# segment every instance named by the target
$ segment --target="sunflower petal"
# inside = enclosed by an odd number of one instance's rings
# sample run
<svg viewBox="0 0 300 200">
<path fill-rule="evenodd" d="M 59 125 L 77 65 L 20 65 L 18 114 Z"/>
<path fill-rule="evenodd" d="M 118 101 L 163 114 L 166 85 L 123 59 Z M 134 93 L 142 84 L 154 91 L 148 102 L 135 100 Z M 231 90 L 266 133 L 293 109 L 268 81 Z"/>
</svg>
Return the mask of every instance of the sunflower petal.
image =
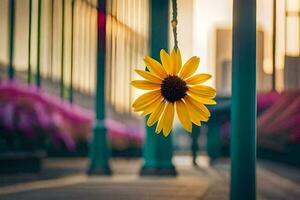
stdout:
<svg viewBox="0 0 300 200">
<path fill-rule="evenodd" d="M 160 96 L 159 98 L 155 99 L 143 109 L 143 111 L 142 115 L 145 116 L 154 112 L 156 108 L 161 104 L 159 103 L 163 100 L 162 99 Z"/>
<path fill-rule="evenodd" d="M 160 89 L 161 85 L 157 83 L 149 82 L 151 81 L 141 80 L 135 80 L 131 82 L 131 85 L 137 88 L 145 90 L 149 90 Z"/>
<path fill-rule="evenodd" d="M 188 95 L 200 103 L 208 105 L 215 105 L 216 103 L 216 101 L 210 98 L 205 97 L 201 96 L 198 94 L 196 94 L 192 92 L 188 92 Z"/>
<path fill-rule="evenodd" d="M 169 54 L 163 49 L 161 49 L 160 53 L 160 57 L 162 64 L 163 68 L 165 69 L 168 74 L 172 74 L 173 70 L 173 68 L 171 64 L 171 59 Z"/>
<path fill-rule="evenodd" d="M 191 122 L 198 126 L 201 126 L 201 120 L 196 117 L 197 116 L 192 116 L 191 118 Z M 191 112 L 190 110 L 189 113 Z M 191 115 L 191 114 L 190 113 L 190 115 Z"/>
<path fill-rule="evenodd" d="M 181 123 L 184 129 L 188 131 L 189 132 L 193 131 L 192 130 L 192 126 L 189 115 L 188 111 L 185 104 L 182 100 L 176 102 L 176 110 L 179 120 Z"/>
<path fill-rule="evenodd" d="M 141 106 L 138 106 L 134 107 L 134 112 L 144 111 L 143 112 L 142 114 L 144 115 L 144 116 L 150 113 L 151 113 L 152 109 L 153 111 L 157 105 L 157 103 L 158 103 L 163 99 L 159 96 L 156 97 L 151 99 L 149 99 L 146 103 L 139 105 Z"/>
<path fill-rule="evenodd" d="M 140 70 L 136 69 L 135 71 L 141 76 L 151 82 L 161 84 L 162 80 L 159 78 L 153 75 L 149 72 L 142 70 Z"/>
<path fill-rule="evenodd" d="M 161 96 L 161 94 L 160 90 L 156 90 L 154 91 L 148 92 L 142 95 L 136 99 L 132 105 L 135 108 L 137 108 L 147 103 L 148 102 L 150 101 L 148 100 L 154 99 Z"/>
<path fill-rule="evenodd" d="M 181 70 L 179 76 L 183 79 L 185 79 L 189 77 L 197 70 L 200 60 L 200 59 L 201 58 L 194 56 L 188 60 L 184 65 Z"/>
<path fill-rule="evenodd" d="M 166 138 L 170 133 L 171 131 L 173 126 L 174 116 L 174 103 L 169 103 L 166 108 L 165 113 L 166 111 L 165 119 L 166 117 L 165 121 L 165 125 L 163 129 L 163 134 Z"/>
<path fill-rule="evenodd" d="M 173 124 L 173 119 L 171 119 L 171 117 L 174 118 L 174 107 L 173 103 L 168 103 L 170 102 L 166 103 L 166 106 L 163 112 L 161 117 L 158 122 L 155 132 L 158 134 L 163 130 L 164 136 L 167 136 L 169 133 L 171 129 L 167 132 L 171 123 Z"/>
<path fill-rule="evenodd" d="M 182 63 L 180 51 L 179 49 L 173 49 L 171 53 L 171 64 L 173 69 L 173 73 L 171 74 L 175 75 L 178 74 L 179 70 L 180 71 Z"/>
<path fill-rule="evenodd" d="M 164 122 L 162 120 L 162 115 L 158 121 L 155 131 L 157 134 L 160 134 L 161 130 L 162 132 Z M 161 114 L 164 115 L 164 112 Z"/>
<path fill-rule="evenodd" d="M 191 122 L 198 126 L 201 126 L 201 121 L 199 117 L 199 116 L 194 113 L 193 110 L 190 105 L 186 104 L 186 107 L 188 111 L 190 118 Z"/>
<path fill-rule="evenodd" d="M 214 88 L 207 86 L 202 85 L 198 85 L 193 87 L 188 87 L 189 92 L 194 94 L 195 95 L 196 95 L 203 98 L 214 98 L 216 95 L 216 90 Z"/>
<path fill-rule="evenodd" d="M 187 84 L 195 85 L 196 84 L 200 84 L 205 82 L 211 78 L 211 75 L 209 74 L 198 74 L 196 75 L 195 75 L 185 80 Z"/>
<path fill-rule="evenodd" d="M 150 72 L 154 74 L 156 76 L 162 79 L 164 79 L 167 75 L 166 71 L 165 71 L 160 63 L 154 59 L 148 56 L 147 55 L 144 59 L 144 61 L 146 65 Z"/>
<path fill-rule="evenodd" d="M 191 97 L 190 96 L 186 96 L 185 99 L 185 100 L 189 99 L 187 100 L 196 107 L 202 112 L 203 112 L 203 115 L 207 117 L 210 117 L 211 115 L 210 111 L 208 110 L 206 106 L 201 103 L 198 102 Z"/>
<path fill-rule="evenodd" d="M 178 47 L 176 51 L 177 55 L 177 59 L 179 68 L 178 71 L 178 73 L 181 68 L 182 66 L 182 58 L 181 53 Z"/>
<path fill-rule="evenodd" d="M 147 125 L 150 126 L 154 125 L 159 119 L 164 109 L 165 105 L 165 101 L 164 100 L 159 103 L 159 104 L 151 114 L 148 119 L 147 121 Z"/>
<path fill-rule="evenodd" d="M 187 107 L 190 111 L 190 114 L 193 115 L 194 115 L 194 116 L 197 120 L 206 121 L 204 122 L 208 121 L 208 117 L 209 118 L 202 110 L 198 109 L 198 107 L 191 102 L 189 98 L 187 98 L 187 95 L 184 99 Z"/>
</svg>

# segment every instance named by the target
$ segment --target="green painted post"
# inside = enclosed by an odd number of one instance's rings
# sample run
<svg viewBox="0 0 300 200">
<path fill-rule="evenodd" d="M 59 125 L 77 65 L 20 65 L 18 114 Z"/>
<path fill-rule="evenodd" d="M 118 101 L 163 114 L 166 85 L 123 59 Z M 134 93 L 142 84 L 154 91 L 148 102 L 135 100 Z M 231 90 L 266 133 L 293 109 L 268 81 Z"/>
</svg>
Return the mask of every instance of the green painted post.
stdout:
<svg viewBox="0 0 300 200">
<path fill-rule="evenodd" d="M 214 116 L 209 120 L 208 124 L 207 141 L 207 145 L 206 147 L 208 156 L 209 156 L 211 162 L 215 161 L 215 160 L 221 156 L 221 136 L 220 125 L 221 127 L 220 118 L 219 120 L 218 116 Z"/>
<path fill-rule="evenodd" d="M 231 126 L 231 200 L 252 200 L 256 199 L 256 0 L 233 0 L 233 49 L 232 88 Z"/>
<path fill-rule="evenodd" d="M 191 147 L 192 157 L 192 161 L 194 166 L 197 166 L 197 154 L 199 150 L 198 140 L 200 133 L 201 129 L 202 128 L 198 126 L 193 124 L 191 136 Z"/>
<path fill-rule="evenodd" d="M 40 0 L 38 2 L 38 27 L 37 44 L 37 60 L 36 77 L 36 86 L 39 87 L 41 86 L 40 67 L 40 48 L 41 44 L 40 46 L 41 34 L 41 11 L 42 7 L 41 5 L 42 1 Z"/>
<path fill-rule="evenodd" d="M 90 162 L 88 173 L 92 175 L 110 175 L 111 171 L 109 165 L 109 151 L 107 139 L 107 132 L 104 124 L 105 116 L 105 65 L 106 43 L 106 0 L 98 0 L 98 34 L 97 57 L 97 72 L 96 95 L 96 123 L 93 132 L 92 140 L 90 144 L 90 150 L 89 154 Z"/>
<path fill-rule="evenodd" d="M 10 15 L 9 19 L 10 25 L 10 31 L 9 29 L 10 39 L 9 56 L 9 60 L 8 73 L 9 79 L 12 80 L 14 79 L 14 73 L 15 71 L 13 66 L 14 48 L 14 33 L 15 15 L 15 0 L 11 0 L 9 1 L 10 5 L 10 8 L 9 6 L 10 11 Z"/>
<path fill-rule="evenodd" d="M 32 0 L 29 0 L 29 18 L 28 25 L 29 23 L 28 30 L 28 63 L 27 80 L 28 84 L 32 83 L 31 82 L 31 75 L 32 77 L 31 70 L 31 32 L 32 16 Z"/>
<path fill-rule="evenodd" d="M 65 30 L 64 26 L 65 16 L 64 18 L 65 6 L 65 0 L 62 0 L 62 36 L 61 45 L 62 43 L 61 50 L 61 72 L 60 89 L 60 96 L 63 100 L 64 96 L 64 91 L 65 93 L 64 88 L 64 28 Z"/>
<path fill-rule="evenodd" d="M 151 127 L 146 127 L 146 137 L 143 151 L 144 163 L 140 172 L 141 175 L 162 175 L 175 176 L 176 172 L 175 168 L 172 162 L 173 151 L 172 138 L 172 132 L 168 137 L 164 137 L 162 134 L 158 135 L 155 132 L 155 125 Z M 150 3 L 150 42 L 151 49 L 150 47 L 152 57 L 156 59 L 160 59 L 160 53 L 159 53 L 162 48 L 167 50 L 169 46 L 168 41 L 169 41 L 168 32 L 170 24 L 169 23 L 169 0 L 151 0 Z"/>
</svg>

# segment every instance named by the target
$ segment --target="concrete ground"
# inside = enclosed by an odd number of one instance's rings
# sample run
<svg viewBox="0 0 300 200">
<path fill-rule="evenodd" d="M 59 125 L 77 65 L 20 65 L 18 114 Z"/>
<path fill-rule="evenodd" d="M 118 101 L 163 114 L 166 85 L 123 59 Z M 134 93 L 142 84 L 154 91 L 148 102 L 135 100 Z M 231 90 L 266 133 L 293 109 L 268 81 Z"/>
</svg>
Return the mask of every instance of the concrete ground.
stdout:
<svg viewBox="0 0 300 200">
<path fill-rule="evenodd" d="M 138 176 L 138 172 L 141 165 L 141 160 L 137 159 L 125 160 L 127 159 L 113 159 L 111 163 L 114 175 L 110 177 L 102 177 L 96 176 L 88 177 L 85 173 L 87 164 L 87 160 L 82 158 L 78 159 L 71 158 L 57 159 L 46 159 L 44 163 L 44 170 L 37 174 L 0 175 L 0 200 L 64 200 L 62 199 L 83 200 L 103 200 L 162 200 L 167 199 L 190 200 L 224 200 L 229 199 L 229 161 L 225 159 L 220 161 L 209 167 L 208 160 L 205 156 L 198 157 L 199 167 L 192 167 L 190 158 L 186 156 L 175 156 L 174 161 L 179 174 L 176 178 L 148 177 L 142 177 Z M 280 164 L 263 161 L 258 161 L 257 176 L 258 199 L 265 200 L 296 200 L 300 199 L 300 170 Z"/>
</svg>

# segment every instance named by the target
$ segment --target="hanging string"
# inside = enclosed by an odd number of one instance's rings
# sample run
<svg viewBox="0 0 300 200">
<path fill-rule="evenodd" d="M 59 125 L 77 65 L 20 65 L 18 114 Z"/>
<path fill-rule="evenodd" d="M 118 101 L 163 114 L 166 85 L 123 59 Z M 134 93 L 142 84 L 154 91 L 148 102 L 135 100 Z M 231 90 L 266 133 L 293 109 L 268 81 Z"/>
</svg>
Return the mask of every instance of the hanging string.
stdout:
<svg viewBox="0 0 300 200">
<path fill-rule="evenodd" d="M 177 16 L 177 0 L 172 0 L 172 18 L 171 23 L 173 32 L 174 42 L 174 49 L 177 50 L 178 48 L 177 32 L 177 23 L 178 25 Z"/>
</svg>

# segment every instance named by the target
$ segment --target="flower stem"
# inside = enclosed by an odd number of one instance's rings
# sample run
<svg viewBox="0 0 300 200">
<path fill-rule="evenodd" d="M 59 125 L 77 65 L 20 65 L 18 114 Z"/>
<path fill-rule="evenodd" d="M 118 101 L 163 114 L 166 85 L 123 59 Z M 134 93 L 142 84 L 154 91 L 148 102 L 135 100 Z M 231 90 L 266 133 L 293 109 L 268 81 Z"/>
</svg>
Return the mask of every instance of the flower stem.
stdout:
<svg viewBox="0 0 300 200">
<path fill-rule="evenodd" d="M 174 42 L 174 49 L 177 50 L 178 48 L 177 32 L 177 23 L 178 25 L 177 16 L 177 0 L 172 0 L 172 18 L 171 23 L 173 32 Z"/>
</svg>

